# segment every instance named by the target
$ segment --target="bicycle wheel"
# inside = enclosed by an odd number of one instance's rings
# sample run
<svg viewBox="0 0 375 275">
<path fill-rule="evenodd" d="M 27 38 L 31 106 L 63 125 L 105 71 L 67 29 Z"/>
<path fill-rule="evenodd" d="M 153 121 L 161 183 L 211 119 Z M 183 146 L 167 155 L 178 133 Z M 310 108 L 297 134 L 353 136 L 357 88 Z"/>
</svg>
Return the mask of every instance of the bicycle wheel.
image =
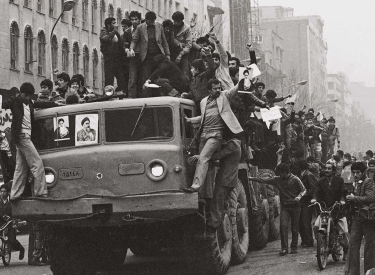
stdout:
<svg viewBox="0 0 375 275">
<path fill-rule="evenodd" d="M 11 250 L 10 245 L 6 242 L 4 240 L 0 239 L 1 254 L 2 260 L 4 265 L 7 266 L 10 264 L 11 256 Z"/>
<path fill-rule="evenodd" d="M 317 260 L 320 271 L 321 270 L 325 269 L 327 261 L 328 251 L 327 236 L 320 233 L 318 233 L 317 244 Z"/>
</svg>

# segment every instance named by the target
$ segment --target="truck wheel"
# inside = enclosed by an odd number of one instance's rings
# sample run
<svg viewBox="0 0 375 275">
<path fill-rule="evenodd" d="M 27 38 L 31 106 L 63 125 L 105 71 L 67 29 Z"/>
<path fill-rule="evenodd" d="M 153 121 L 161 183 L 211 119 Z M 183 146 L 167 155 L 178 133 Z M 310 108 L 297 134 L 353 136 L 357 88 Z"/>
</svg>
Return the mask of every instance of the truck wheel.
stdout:
<svg viewBox="0 0 375 275">
<path fill-rule="evenodd" d="M 268 241 L 269 229 L 269 207 L 267 199 L 263 199 L 262 204 L 260 208 L 249 215 L 249 219 L 250 241 L 249 250 L 257 250 L 261 249 L 265 247 Z"/>
<path fill-rule="evenodd" d="M 249 232 L 248 215 L 247 200 L 245 191 L 241 181 L 238 179 L 238 187 L 233 190 L 230 195 L 228 200 L 229 204 L 229 208 L 232 225 L 232 249 L 231 262 L 234 264 L 238 264 L 243 263 L 246 259 L 247 252 L 249 247 Z"/>
<path fill-rule="evenodd" d="M 227 214 L 225 213 L 222 224 L 215 233 L 211 233 L 194 235 L 188 224 L 185 229 L 185 245 L 188 259 L 190 260 L 190 265 L 194 270 L 191 274 L 218 275 L 224 275 L 229 268 L 231 260 L 232 242 L 232 232 L 231 221 Z"/>
<path fill-rule="evenodd" d="M 136 256 L 140 256 L 145 257 L 153 256 L 155 255 L 161 250 L 162 246 L 160 242 L 151 240 L 138 240 L 140 241 L 136 241 L 136 243 L 130 246 L 130 249 L 132 253 Z"/>
<path fill-rule="evenodd" d="M 65 228 L 64 230 L 58 230 L 51 241 L 51 264 L 50 268 L 53 274 L 54 275 L 94 275 L 98 269 L 97 262 L 95 259 L 95 246 L 90 246 L 83 234 L 79 234 L 76 230 L 69 230 Z"/>
<path fill-rule="evenodd" d="M 268 241 L 271 242 L 279 239 L 279 231 L 277 228 L 275 224 L 275 206 L 274 208 L 275 202 L 272 200 L 269 201 L 269 232 Z"/>
</svg>

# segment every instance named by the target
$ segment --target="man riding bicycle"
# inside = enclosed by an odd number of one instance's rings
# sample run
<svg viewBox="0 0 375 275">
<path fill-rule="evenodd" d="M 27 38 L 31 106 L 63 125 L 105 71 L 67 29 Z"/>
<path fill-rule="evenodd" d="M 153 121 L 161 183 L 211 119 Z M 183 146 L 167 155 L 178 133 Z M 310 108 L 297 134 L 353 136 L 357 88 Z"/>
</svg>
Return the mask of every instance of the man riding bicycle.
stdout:
<svg viewBox="0 0 375 275">
<path fill-rule="evenodd" d="M 324 170 L 325 176 L 318 180 L 314 194 L 311 203 L 319 202 L 323 202 L 326 208 L 332 207 L 336 201 L 340 202 L 341 206 L 345 204 L 345 193 L 344 180 L 340 177 L 336 175 L 336 169 L 337 167 L 335 161 L 329 160 L 325 165 Z M 342 237 L 340 243 L 343 248 L 344 253 L 343 257 L 343 261 L 346 261 L 346 258 L 348 250 L 348 227 L 346 218 L 343 213 L 334 208 L 332 213 L 332 217 L 337 225 L 337 229 L 339 233 Z M 321 219 L 320 214 L 316 220 L 314 226 L 314 234 L 317 239 L 319 229 L 321 224 Z"/>
<path fill-rule="evenodd" d="M 6 185 L 4 184 L 0 186 L 0 226 L 1 226 L 7 221 L 6 218 L 8 217 L 12 218 L 12 214 L 11 203 L 9 199 L 9 194 L 10 188 Z M 24 257 L 25 250 L 23 246 L 21 244 L 16 238 L 16 229 L 11 226 L 10 228 L 9 226 L 8 236 L 9 242 L 11 246 L 14 251 L 19 251 L 19 260 L 22 260 Z"/>
</svg>

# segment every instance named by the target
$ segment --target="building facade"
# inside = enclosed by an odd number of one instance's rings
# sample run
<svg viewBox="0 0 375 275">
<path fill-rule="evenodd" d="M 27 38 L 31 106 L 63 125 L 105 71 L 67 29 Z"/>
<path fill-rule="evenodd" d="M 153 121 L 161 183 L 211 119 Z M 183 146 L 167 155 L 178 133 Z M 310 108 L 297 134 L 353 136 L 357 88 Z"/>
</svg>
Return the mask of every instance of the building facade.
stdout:
<svg viewBox="0 0 375 275">
<path fill-rule="evenodd" d="M 289 84 L 298 82 L 302 80 L 308 80 L 307 85 L 300 87 L 298 91 L 297 105 L 303 105 L 318 108 L 325 104 L 327 96 L 327 80 L 326 63 L 327 45 L 323 37 L 323 20 L 318 16 L 293 16 L 293 9 L 287 9 L 282 10 L 281 7 L 259 7 L 260 13 L 260 21 L 261 29 L 270 29 L 283 39 L 283 69 L 288 79 L 284 80 Z"/>
<path fill-rule="evenodd" d="M 105 17 L 116 17 L 120 35 L 122 32 L 120 24 L 122 19 L 127 18 L 131 10 L 137 10 L 144 16 L 147 11 L 154 11 L 157 15 L 157 21 L 161 22 L 166 19 L 170 19 L 174 11 L 181 11 L 185 16 L 185 21 L 188 25 L 192 19 L 196 28 L 209 29 L 213 21 L 208 11 L 209 7 L 216 5 L 208 0 L 84 0 L 80 1 L 75 0 L 76 4 L 72 10 L 65 12 L 51 36 L 52 27 L 62 11 L 64 0 L 2 0 L 0 4 L 0 89 L 9 89 L 14 86 L 19 87 L 22 82 L 31 82 L 39 90 L 39 84 L 42 80 L 51 76 L 51 67 L 57 72 L 66 72 L 70 75 L 81 73 L 85 78 L 85 84 L 97 93 L 102 93 L 103 83 L 103 63 L 99 39 L 100 30 L 104 25 Z"/>
</svg>

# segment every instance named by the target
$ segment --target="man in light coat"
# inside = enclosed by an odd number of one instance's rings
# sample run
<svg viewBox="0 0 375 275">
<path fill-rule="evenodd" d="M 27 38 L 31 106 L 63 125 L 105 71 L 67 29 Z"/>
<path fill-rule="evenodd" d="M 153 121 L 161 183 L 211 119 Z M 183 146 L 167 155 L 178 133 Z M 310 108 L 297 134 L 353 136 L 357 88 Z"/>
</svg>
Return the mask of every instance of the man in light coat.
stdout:
<svg viewBox="0 0 375 275">
<path fill-rule="evenodd" d="M 134 57 L 136 52 L 138 52 L 142 63 L 142 79 L 144 84 L 148 80 L 154 69 L 154 57 L 159 54 L 164 54 L 170 60 L 170 52 L 168 44 L 161 24 L 156 22 L 156 15 L 153 11 L 148 11 L 145 16 L 145 23 L 139 24 L 132 36 L 132 40 L 130 45 L 130 49 L 128 53 L 128 57 Z"/>
<path fill-rule="evenodd" d="M 202 99 L 200 106 L 202 115 L 191 118 L 185 118 L 188 123 L 201 123 L 200 127 L 201 137 L 199 149 L 200 152 L 192 186 L 183 190 L 187 192 L 194 192 L 201 191 L 205 181 L 209 165 L 209 161 L 214 153 L 222 146 L 224 131 L 227 126 L 234 135 L 244 132 L 230 106 L 230 101 L 238 93 L 238 85 L 228 90 L 222 91 L 222 86 L 219 80 L 213 79 L 208 82 L 207 85 L 210 95 Z"/>
</svg>

